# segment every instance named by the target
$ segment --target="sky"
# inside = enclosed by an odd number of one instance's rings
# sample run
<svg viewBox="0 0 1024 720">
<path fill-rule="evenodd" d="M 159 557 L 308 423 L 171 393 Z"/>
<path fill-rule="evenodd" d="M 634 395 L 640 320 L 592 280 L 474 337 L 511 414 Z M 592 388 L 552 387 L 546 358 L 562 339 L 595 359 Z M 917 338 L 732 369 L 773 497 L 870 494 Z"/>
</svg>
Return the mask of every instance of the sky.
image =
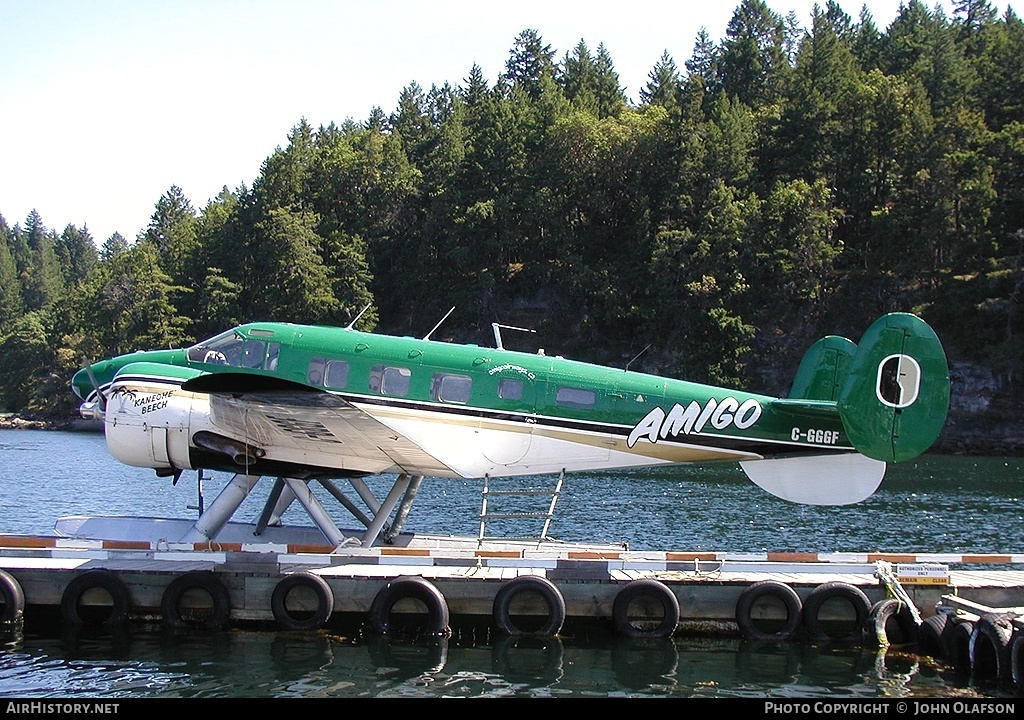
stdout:
<svg viewBox="0 0 1024 720">
<path fill-rule="evenodd" d="M 534 29 L 560 60 L 582 40 L 593 54 L 604 43 L 628 98 L 635 102 L 664 51 L 683 69 L 702 27 L 714 43 L 722 40 L 739 1 L 693 0 L 545 0 L 173 0 L 0 0 L 0 214 L 10 226 L 23 223 L 35 209 L 46 227 L 59 233 L 69 224 L 87 229 L 99 246 L 116 231 L 130 242 L 148 225 L 158 199 L 173 186 L 180 187 L 198 212 L 224 188 L 251 187 L 265 161 L 304 117 L 314 128 L 347 120 L 365 121 L 375 106 L 389 114 L 396 109 L 401 91 L 415 82 L 425 90 L 446 83 L 462 87 L 475 63 L 491 86 L 498 80 L 520 31 Z M 881 31 L 889 27 L 905 0 L 838 0 L 855 22 L 865 6 Z M 802 26 L 809 27 L 814 0 L 765 0 L 769 8 L 784 16 L 793 11 Z M 936 4 L 952 17 L 951 0 L 942 0 Z M 1007 4 L 991 3 L 1002 12 Z"/>
</svg>

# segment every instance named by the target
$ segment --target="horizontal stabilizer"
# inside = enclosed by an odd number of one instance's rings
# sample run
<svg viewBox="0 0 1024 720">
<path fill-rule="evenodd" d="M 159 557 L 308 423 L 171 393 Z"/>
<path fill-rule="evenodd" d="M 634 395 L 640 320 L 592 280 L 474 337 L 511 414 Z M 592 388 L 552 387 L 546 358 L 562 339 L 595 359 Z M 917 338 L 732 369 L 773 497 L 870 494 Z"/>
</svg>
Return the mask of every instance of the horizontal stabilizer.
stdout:
<svg viewBox="0 0 1024 720">
<path fill-rule="evenodd" d="M 769 493 L 791 502 L 810 505 L 847 505 L 859 502 L 872 495 L 882 482 L 887 463 L 869 458 L 857 453 L 835 455 L 753 460 L 740 462 L 740 466 L 750 480 Z"/>
</svg>

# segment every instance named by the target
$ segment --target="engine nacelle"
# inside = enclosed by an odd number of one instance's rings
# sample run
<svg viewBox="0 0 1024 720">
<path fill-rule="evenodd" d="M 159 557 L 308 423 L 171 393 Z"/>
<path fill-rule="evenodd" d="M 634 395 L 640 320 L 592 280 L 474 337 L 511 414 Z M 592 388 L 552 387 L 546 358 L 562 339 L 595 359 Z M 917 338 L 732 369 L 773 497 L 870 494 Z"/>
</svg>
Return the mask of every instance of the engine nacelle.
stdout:
<svg viewBox="0 0 1024 720">
<path fill-rule="evenodd" d="M 182 391 L 179 386 L 171 386 L 152 381 L 141 380 L 130 382 L 114 382 L 105 411 L 105 432 L 108 449 L 116 460 L 128 465 L 158 470 L 193 469 L 190 462 L 189 439 L 195 432 L 209 429 L 209 403 L 207 395 Z"/>
</svg>

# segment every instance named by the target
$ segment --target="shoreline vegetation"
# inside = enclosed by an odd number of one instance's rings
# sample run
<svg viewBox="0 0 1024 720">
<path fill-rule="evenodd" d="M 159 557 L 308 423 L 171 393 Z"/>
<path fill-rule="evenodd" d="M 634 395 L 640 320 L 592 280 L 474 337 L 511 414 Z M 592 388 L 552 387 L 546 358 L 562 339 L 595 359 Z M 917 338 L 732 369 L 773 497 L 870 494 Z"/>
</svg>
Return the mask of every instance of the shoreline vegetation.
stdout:
<svg viewBox="0 0 1024 720">
<path fill-rule="evenodd" d="M 953 405 L 941 447 L 1024 448 L 1024 180 L 1024 22 L 1009 8 L 1001 15 L 987 2 L 957 0 L 952 14 L 909 0 L 884 31 L 866 14 L 854 19 L 832 2 L 802 22 L 769 9 L 763 0 L 741 0 L 720 40 L 701 32 L 688 59 L 662 55 L 636 99 L 626 95 L 606 47 L 553 48 L 534 28 L 518 34 L 496 79 L 474 64 L 460 82 L 409 83 L 392 111 L 375 106 L 368 117 L 313 125 L 303 116 L 260 166 L 259 175 L 196 206 L 181 187 L 172 184 L 156 201 L 149 224 L 134 237 L 94 238 L 85 225 L 50 229 L 34 208 L 20 224 L 0 219 L 0 409 L 26 418 L 75 416 L 67 382 L 85 358 L 108 358 L 141 349 L 185 347 L 244 322 L 274 320 L 420 338 L 443 317 L 446 340 L 489 347 L 495 322 L 534 331 L 516 335 L 516 350 L 557 354 L 580 361 L 782 397 L 810 346 L 829 334 L 855 342 L 882 313 L 916 313 L 941 337 L 961 406 Z"/>
<path fill-rule="evenodd" d="M 928 452 L 934 454 L 967 456 L 1008 457 L 1024 456 L 1024 438 L 1018 426 L 1015 433 L 1012 428 L 965 429 L 959 430 L 955 427 L 956 423 L 950 422 L 940 437 Z M 17 413 L 0 413 L 0 430 L 7 429 L 45 430 L 91 432 L 102 432 L 102 425 L 95 421 L 73 416 L 53 418 L 43 418 L 21 415 Z"/>
</svg>

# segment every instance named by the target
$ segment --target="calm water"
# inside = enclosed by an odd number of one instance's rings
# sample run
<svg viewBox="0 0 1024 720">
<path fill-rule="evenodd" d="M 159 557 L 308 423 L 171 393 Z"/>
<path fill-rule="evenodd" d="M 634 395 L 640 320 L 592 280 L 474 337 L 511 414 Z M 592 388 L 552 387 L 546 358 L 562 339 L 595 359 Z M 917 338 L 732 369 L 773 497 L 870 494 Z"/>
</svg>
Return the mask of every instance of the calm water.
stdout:
<svg viewBox="0 0 1024 720">
<path fill-rule="evenodd" d="M 1003 688 L 980 685 L 929 658 L 897 650 L 794 642 L 766 644 L 727 638 L 680 637 L 638 641 L 587 633 L 551 639 L 502 639 L 485 632 L 461 631 L 446 639 L 402 644 L 335 629 L 310 634 L 241 629 L 212 633 L 170 631 L 157 625 L 133 626 L 121 631 L 63 631 L 57 622 L 33 621 L 20 633 L 0 636 L 0 697 L 16 698 L 513 696 L 523 697 L 966 698 L 1013 696 Z M 634 550 L 865 552 L 1020 552 L 1024 513 L 1024 458 L 927 457 L 891 468 L 880 490 L 865 502 L 845 508 L 795 506 L 763 493 L 732 466 L 567 476 L 549 534 L 562 540 L 625 542 Z M 110 458 L 101 434 L 0 430 L 0 487 L 4 488 L 0 533 L 50 534 L 58 516 L 81 514 L 194 518 L 199 492 L 196 474 L 185 474 L 176 486 L 149 471 L 126 467 Z M 405 530 L 477 535 L 481 484 L 475 481 L 429 480 L 422 485 Z M 255 520 L 268 489 L 257 486 L 239 515 Z M 209 503 L 229 476 L 206 477 L 202 492 Z M 500 534 L 536 533 L 537 528 L 505 525 Z M 353 520 L 339 507 L 334 516 L 339 525 L 351 526 Z M 285 514 L 285 523 L 310 524 L 302 514 Z"/>
</svg>

